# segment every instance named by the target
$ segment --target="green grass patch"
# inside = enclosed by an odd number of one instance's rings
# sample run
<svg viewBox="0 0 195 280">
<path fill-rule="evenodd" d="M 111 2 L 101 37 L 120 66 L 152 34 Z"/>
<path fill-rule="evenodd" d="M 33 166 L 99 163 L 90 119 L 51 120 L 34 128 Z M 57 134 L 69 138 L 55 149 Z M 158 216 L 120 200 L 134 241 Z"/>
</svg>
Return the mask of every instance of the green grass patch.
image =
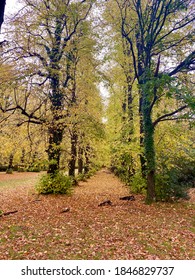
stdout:
<svg viewBox="0 0 195 280">
<path fill-rule="evenodd" d="M 33 175 L 31 176 L 33 177 L 25 177 L 24 175 L 24 178 L 11 178 L 12 175 L 9 176 L 11 177 L 5 180 L 0 181 L 0 191 L 2 191 L 6 189 L 9 189 L 14 188 L 19 186 L 28 185 L 33 185 L 37 182 L 38 178 L 37 176 Z"/>
</svg>

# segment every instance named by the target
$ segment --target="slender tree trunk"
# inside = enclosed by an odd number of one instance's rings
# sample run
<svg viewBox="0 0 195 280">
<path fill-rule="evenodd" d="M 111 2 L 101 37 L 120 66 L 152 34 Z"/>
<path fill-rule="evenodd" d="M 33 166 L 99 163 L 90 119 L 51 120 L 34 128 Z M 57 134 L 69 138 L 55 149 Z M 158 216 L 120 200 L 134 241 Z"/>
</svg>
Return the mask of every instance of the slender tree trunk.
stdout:
<svg viewBox="0 0 195 280">
<path fill-rule="evenodd" d="M 88 145 L 86 146 L 85 155 L 85 163 L 84 172 L 85 174 L 89 172 L 90 166 L 90 159 L 89 155 L 90 151 L 90 146 Z"/>
<path fill-rule="evenodd" d="M 20 160 L 22 165 L 24 165 L 25 161 L 25 149 L 23 147 L 22 152 L 21 159 Z"/>
<path fill-rule="evenodd" d="M 76 164 L 77 152 L 77 141 L 78 137 L 76 131 L 73 131 L 71 137 L 71 158 L 69 162 L 69 176 L 75 177 L 75 168 Z"/>
<path fill-rule="evenodd" d="M 141 151 L 140 156 L 140 161 L 142 177 L 143 178 L 145 179 L 146 177 L 146 160 L 144 156 L 144 131 L 143 116 L 142 112 L 143 110 L 142 105 L 143 107 L 143 103 L 142 99 L 143 100 L 141 96 L 141 90 L 139 96 L 139 110 L 140 122 L 139 120 L 140 128 L 140 147 Z"/>
<path fill-rule="evenodd" d="M 83 148 L 79 147 L 78 150 L 78 174 L 82 174 L 83 172 Z"/>
</svg>

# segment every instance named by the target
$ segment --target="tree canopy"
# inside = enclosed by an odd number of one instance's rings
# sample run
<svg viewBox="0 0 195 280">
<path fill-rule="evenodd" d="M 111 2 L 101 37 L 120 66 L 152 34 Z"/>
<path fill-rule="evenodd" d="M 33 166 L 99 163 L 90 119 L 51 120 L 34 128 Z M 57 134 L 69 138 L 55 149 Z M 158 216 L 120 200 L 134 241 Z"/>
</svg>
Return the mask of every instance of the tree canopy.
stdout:
<svg viewBox="0 0 195 280">
<path fill-rule="evenodd" d="M 7 142 L 7 136 L 13 134 L 11 128 L 21 130 L 25 144 L 18 148 L 15 158 L 17 165 L 26 152 L 32 157 L 28 164 L 39 158 L 49 174 L 54 177 L 62 169 L 75 178 L 75 169 L 80 173 L 89 173 L 92 168 L 107 165 L 136 191 L 145 192 L 147 203 L 177 195 L 179 182 L 182 181 L 182 186 L 192 181 L 193 173 L 189 166 L 194 165 L 194 148 L 192 144 L 194 137 L 194 111 L 195 107 L 194 86 L 195 55 L 194 48 L 194 29 L 195 11 L 194 0 L 119 0 L 101 1 L 87 0 L 83 1 L 23 0 L 23 8 L 9 20 L 5 24 L 6 43 L 1 45 L 0 74 L 2 140 Z M 4 160 L 8 162 L 15 152 L 8 147 L 2 154 Z M 100 91 L 101 82 L 109 93 L 108 101 L 104 101 Z M 39 146 L 36 156 L 32 152 L 34 145 Z M 186 174 L 186 178 L 180 176 L 181 170 Z M 3 7 L 0 23 L 3 23 Z M 10 140 L 10 146 L 15 144 Z M 186 163 L 184 168 L 182 161 Z"/>
</svg>

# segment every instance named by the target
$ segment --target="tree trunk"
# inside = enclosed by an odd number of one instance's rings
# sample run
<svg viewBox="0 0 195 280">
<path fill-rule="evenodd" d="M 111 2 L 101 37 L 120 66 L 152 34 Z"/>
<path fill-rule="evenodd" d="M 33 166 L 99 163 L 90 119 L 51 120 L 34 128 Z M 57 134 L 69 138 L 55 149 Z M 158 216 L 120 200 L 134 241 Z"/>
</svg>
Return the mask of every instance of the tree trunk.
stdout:
<svg viewBox="0 0 195 280">
<path fill-rule="evenodd" d="M 79 146 L 78 153 L 78 174 L 82 174 L 83 172 L 83 149 L 80 147 Z"/>
<path fill-rule="evenodd" d="M 75 177 L 75 168 L 76 164 L 77 152 L 77 141 L 78 137 L 76 132 L 74 130 L 71 136 L 71 158 L 69 162 L 69 176 Z"/>
<path fill-rule="evenodd" d="M 146 177 L 146 160 L 144 156 L 144 153 L 142 152 L 144 149 L 144 131 L 143 116 L 142 112 L 143 108 L 142 109 L 143 104 L 141 95 L 141 91 L 140 90 L 139 105 L 139 110 L 140 122 L 139 120 L 140 128 L 140 147 L 141 151 L 140 156 L 140 161 L 142 177 L 143 178 L 145 179 Z"/>
<path fill-rule="evenodd" d="M 52 89 L 52 93 L 50 97 L 51 105 L 51 110 L 53 117 L 52 121 L 49 128 L 49 139 L 48 156 L 49 164 L 47 173 L 54 175 L 58 172 L 59 172 L 60 164 L 60 160 L 61 150 L 60 146 L 62 141 L 64 128 L 59 122 L 63 117 L 62 116 L 62 112 L 63 96 L 61 92 L 60 93 L 59 79 L 58 66 L 58 62 L 55 61 L 55 53 L 53 50 L 54 54 L 54 56 L 53 60 L 51 60 L 52 69 L 55 69 L 55 72 L 51 74 L 50 84 Z"/>
<path fill-rule="evenodd" d="M 23 147 L 22 152 L 21 159 L 20 159 L 22 166 L 25 162 L 25 149 Z"/>
<path fill-rule="evenodd" d="M 48 155 L 49 164 L 47 173 L 53 175 L 59 172 L 60 164 L 60 158 L 61 152 L 60 145 L 62 141 L 63 134 L 63 130 L 61 129 L 52 127 L 52 128 L 49 129 L 49 146 L 47 151 Z"/>
<path fill-rule="evenodd" d="M 90 150 L 90 146 L 88 145 L 86 146 L 85 157 L 85 163 L 84 172 L 85 174 L 89 172 L 90 163 L 89 154 Z"/>
<path fill-rule="evenodd" d="M 144 133 L 144 151 L 146 162 L 146 169 L 147 189 L 146 203 L 151 203 L 155 201 L 156 197 L 155 188 L 155 171 L 156 167 L 155 162 L 155 158 L 154 137 L 154 129 L 151 116 L 149 103 L 147 99 L 149 97 L 145 96 L 144 100 L 143 109 L 143 113 Z"/>
<path fill-rule="evenodd" d="M 14 155 L 11 153 L 9 157 L 9 159 L 8 170 L 13 168 L 13 161 Z"/>
<path fill-rule="evenodd" d="M 155 201 L 156 200 L 155 185 L 155 170 L 152 170 L 147 173 L 147 188 L 146 203 L 149 204 Z"/>
</svg>

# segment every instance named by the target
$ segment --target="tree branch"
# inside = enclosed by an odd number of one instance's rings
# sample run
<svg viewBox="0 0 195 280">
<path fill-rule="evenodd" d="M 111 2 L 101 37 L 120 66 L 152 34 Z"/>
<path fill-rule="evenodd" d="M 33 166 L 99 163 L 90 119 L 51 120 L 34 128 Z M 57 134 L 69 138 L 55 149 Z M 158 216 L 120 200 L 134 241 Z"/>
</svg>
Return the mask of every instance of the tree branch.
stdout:
<svg viewBox="0 0 195 280">
<path fill-rule="evenodd" d="M 194 70 L 194 68 L 190 69 L 191 65 L 194 66 L 195 64 L 195 51 L 194 51 L 189 55 L 188 56 L 188 57 L 183 60 L 176 68 L 169 73 L 167 74 L 170 76 L 172 76 L 184 70 L 186 70 L 190 71 Z"/>
<path fill-rule="evenodd" d="M 170 117 L 182 111 L 188 107 L 188 105 L 185 105 L 181 107 L 174 111 L 170 113 L 168 113 L 156 119 L 153 123 L 153 127 L 155 127 L 159 122 L 167 120 L 171 120 L 167 118 Z M 179 119 L 179 118 L 180 117 L 176 118 Z"/>
</svg>

